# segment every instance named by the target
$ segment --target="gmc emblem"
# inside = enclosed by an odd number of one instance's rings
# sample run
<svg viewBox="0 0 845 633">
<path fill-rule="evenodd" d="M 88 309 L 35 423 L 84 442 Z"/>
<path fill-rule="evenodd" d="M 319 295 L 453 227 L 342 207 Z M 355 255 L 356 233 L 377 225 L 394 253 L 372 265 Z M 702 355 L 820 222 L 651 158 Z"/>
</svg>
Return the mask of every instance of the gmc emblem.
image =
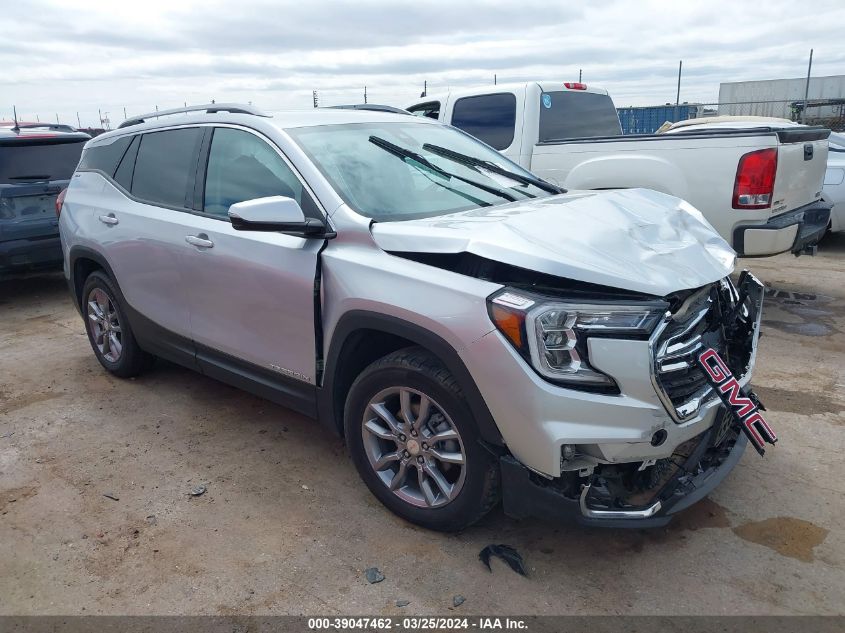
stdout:
<svg viewBox="0 0 845 633">
<path fill-rule="evenodd" d="M 714 388 L 725 406 L 729 409 L 752 444 L 760 455 L 764 455 L 766 443 L 773 444 L 777 443 L 777 436 L 762 416 L 760 409 L 764 409 L 755 396 L 751 398 L 743 393 L 741 387 L 723 360 L 714 349 L 708 348 L 698 356 L 698 363 L 704 370 L 708 380 Z"/>
</svg>

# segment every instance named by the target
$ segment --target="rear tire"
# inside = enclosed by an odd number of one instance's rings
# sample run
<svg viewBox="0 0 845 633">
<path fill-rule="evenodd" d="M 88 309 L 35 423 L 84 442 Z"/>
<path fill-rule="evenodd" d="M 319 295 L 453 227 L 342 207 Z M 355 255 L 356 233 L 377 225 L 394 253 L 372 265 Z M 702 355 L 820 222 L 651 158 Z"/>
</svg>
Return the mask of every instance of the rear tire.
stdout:
<svg viewBox="0 0 845 633">
<path fill-rule="evenodd" d="M 95 271 L 89 275 L 84 284 L 82 295 L 82 311 L 90 344 L 98 360 L 104 368 L 118 377 L 125 378 L 137 376 L 152 365 L 154 357 L 141 349 L 138 345 L 112 280 L 103 271 Z"/>
<path fill-rule="evenodd" d="M 482 445 L 474 418 L 455 379 L 437 358 L 422 348 L 410 347 L 390 354 L 374 362 L 361 373 L 350 388 L 344 412 L 345 438 L 357 470 L 372 493 L 389 509 L 406 520 L 426 528 L 441 531 L 459 531 L 479 520 L 495 505 L 499 497 L 499 471 L 497 459 Z"/>
</svg>

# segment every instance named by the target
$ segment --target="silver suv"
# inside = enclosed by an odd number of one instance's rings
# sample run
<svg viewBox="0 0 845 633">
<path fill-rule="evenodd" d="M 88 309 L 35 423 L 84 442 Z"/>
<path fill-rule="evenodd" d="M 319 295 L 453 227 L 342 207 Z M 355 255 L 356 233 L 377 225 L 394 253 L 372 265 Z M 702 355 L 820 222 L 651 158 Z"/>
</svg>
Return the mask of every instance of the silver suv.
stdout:
<svg viewBox="0 0 845 633">
<path fill-rule="evenodd" d="M 460 530 L 483 516 L 501 498 L 508 515 L 572 518 L 587 524 L 654 527 L 708 493 L 733 468 L 747 443 L 741 423 L 699 355 L 710 349 L 740 383 L 735 398 L 748 398 L 762 299 L 759 283 L 746 273 L 731 283 L 735 254 L 693 208 L 678 199 L 648 190 L 561 192 L 461 131 L 423 118 L 365 110 L 316 110 L 268 116 L 248 106 L 220 104 L 140 116 L 89 142 L 62 201 L 60 227 L 66 276 L 98 361 L 119 377 L 137 376 L 159 356 L 307 414 L 343 436 L 364 483 L 385 506 L 410 521 L 437 530 Z"/>
</svg>

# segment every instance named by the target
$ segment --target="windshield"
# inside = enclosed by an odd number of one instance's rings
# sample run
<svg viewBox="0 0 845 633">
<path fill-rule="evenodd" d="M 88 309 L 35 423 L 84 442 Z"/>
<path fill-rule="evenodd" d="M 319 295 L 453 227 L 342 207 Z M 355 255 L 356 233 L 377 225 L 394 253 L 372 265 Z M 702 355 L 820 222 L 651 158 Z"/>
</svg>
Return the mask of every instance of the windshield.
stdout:
<svg viewBox="0 0 845 633">
<path fill-rule="evenodd" d="M 296 128 L 287 130 L 347 204 L 358 213 L 378 221 L 395 221 L 437 216 L 480 207 L 503 204 L 509 201 L 547 197 L 549 192 L 523 180 L 536 178 L 494 150 L 454 128 L 414 121 L 405 122 L 363 123 Z M 515 178 L 478 166 L 474 166 L 443 155 L 443 149 L 493 163 L 503 170 L 515 173 Z"/>
</svg>

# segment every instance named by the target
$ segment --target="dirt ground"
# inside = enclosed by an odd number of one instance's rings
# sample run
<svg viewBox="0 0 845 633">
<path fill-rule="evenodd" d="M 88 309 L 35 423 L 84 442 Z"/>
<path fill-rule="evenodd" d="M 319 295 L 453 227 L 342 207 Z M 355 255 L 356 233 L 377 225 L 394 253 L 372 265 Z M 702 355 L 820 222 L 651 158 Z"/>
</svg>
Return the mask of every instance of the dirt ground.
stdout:
<svg viewBox="0 0 845 633">
<path fill-rule="evenodd" d="M 733 474 L 712 495 L 662 530 L 590 530 L 546 523 L 512 521 L 497 510 L 477 526 L 457 536 L 432 533 L 406 524 L 383 508 L 359 480 L 341 441 L 300 415 L 164 362 L 138 380 L 111 378 L 96 362 L 60 274 L 0 281 L 0 614 L 676 614 L 845 614 L 845 236 L 824 241 L 816 258 L 788 256 L 742 262 L 769 285 L 755 384 L 781 441 L 762 459 L 749 450 Z M 489 543 L 509 543 L 523 554 L 530 575 L 523 578 L 496 561 L 490 574 L 478 560 L 478 552 Z M 376 565 L 387 579 L 369 585 L 362 570 Z M 188 493 L 201 483 L 208 491 L 197 498 Z M 461 607 L 452 606 L 456 594 L 466 598 Z"/>
</svg>

